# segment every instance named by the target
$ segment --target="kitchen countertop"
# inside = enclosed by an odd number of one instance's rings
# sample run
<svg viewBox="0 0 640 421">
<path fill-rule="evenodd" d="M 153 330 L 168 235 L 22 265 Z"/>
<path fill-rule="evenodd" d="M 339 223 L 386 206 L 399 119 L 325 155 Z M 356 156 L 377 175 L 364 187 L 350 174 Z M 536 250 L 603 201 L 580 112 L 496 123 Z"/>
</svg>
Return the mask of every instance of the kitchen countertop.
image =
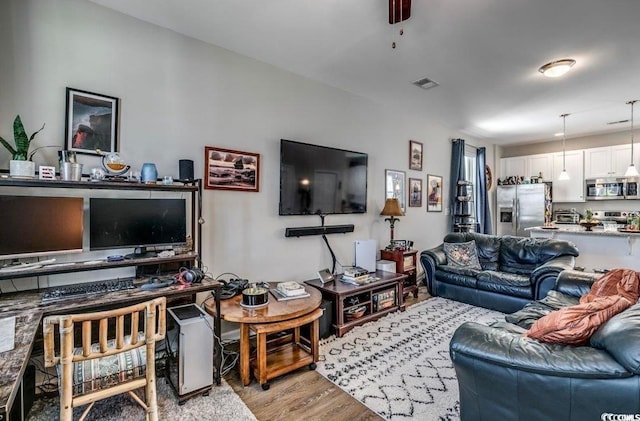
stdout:
<svg viewBox="0 0 640 421">
<path fill-rule="evenodd" d="M 623 237 L 640 235 L 640 230 L 632 232 L 614 231 L 606 231 L 601 227 L 594 227 L 592 231 L 588 231 L 582 226 L 575 224 L 559 224 L 554 226 L 555 229 L 551 229 L 543 226 L 527 228 L 526 230 L 536 232 L 562 233 L 566 233 L 584 235 L 607 236 L 618 236 Z"/>
</svg>

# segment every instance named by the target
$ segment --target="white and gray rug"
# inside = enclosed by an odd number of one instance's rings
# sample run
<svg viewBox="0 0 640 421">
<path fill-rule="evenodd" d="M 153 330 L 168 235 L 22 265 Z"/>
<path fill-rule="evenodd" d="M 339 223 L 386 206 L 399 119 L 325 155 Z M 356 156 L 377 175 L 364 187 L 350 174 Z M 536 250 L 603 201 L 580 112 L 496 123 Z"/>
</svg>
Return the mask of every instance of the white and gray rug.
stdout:
<svg viewBox="0 0 640 421">
<path fill-rule="evenodd" d="M 411 419 L 427 420 L 459 420 L 459 393 L 454 368 L 449 356 L 448 345 L 455 329 L 466 320 L 488 324 L 505 318 L 502 313 L 436 297 L 411 306 L 404 312 L 395 312 L 375 321 L 355 328 L 341 338 L 331 337 L 320 342 L 320 360 L 317 371 L 384 418 L 395 421 Z"/>
<path fill-rule="evenodd" d="M 222 386 L 215 386 L 208 396 L 199 396 L 189 399 L 180 407 L 170 386 L 164 378 L 159 378 L 157 387 L 159 411 L 159 419 L 165 421 L 200 421 L 205 420 L 228 421 L 258 421 L 254 415 L 227 383 L 222 379 Z M 126 395 L 120 395 L 97 402 L 85 420 L 90 421 L 110 421 L 115 420 L 122 421 L 145 420 L 145 411 Z M 59 419 L 59 397 L 36 400 L 26 420 L 33 421 L 47 421 Z M 74 419 L 78 419 L 84 407 L 74 410 Z"/>
</svg>

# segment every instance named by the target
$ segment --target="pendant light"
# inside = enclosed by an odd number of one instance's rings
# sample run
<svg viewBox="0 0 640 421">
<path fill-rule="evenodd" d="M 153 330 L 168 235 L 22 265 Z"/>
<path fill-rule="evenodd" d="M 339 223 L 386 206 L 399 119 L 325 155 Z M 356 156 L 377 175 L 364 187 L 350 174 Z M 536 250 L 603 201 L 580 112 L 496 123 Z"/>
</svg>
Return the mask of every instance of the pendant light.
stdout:
<svg viewBox="0 0 640 421">
<path fill-rule="evenodd" d="M 558 178 L 558 180 L 568 180 L 570 179 L 569 175 L 566 170 L 566 165 L 565 160 L 566 150 L 565 146 L 566 138 L 566 117 L 570 114 L 561 114 L 563 115 L 559 116 L 563 118 L 563 141 L 562 145 L 563 149 L 563 169 Z"/>
<path fill-rule="evenodd" d="M 625 177 L 634 177 L 639 175 L 638 171 L 635 166 L 633 161 L 634 149 L 634 117 L 633 110 L 634 104 L 637 100 L 633 100 L 626 103 L 631 105 L 631 159 L 630 164 L 625 173 Z"/>
</svg>

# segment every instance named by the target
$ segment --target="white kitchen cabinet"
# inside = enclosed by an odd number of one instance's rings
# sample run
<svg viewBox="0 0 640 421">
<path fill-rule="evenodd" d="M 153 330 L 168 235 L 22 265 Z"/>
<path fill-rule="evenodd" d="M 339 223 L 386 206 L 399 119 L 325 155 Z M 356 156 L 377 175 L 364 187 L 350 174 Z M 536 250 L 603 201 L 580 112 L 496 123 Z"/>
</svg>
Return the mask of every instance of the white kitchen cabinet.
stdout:
<svg viewBox="0 0 640 421">
<path fill-rule="evenodd" d="M 544 182 L 545 181 L 549 180 L 552 175 L 553 169 L 553 154 L 537 154 L 533 155 L 504 158 L 501 159 L 501 169 L 500 178 L 503 179 L 512 176 L 522 176 L 526 178 L 535 177 L 542 173 Z"/>
<path fill-rule="evenodd" d="M 563 156 L 562 152 L 553 154 L 553 171 L 552 190 L 552 199 L 554 203 L 559 202 L 585 202 L 585 196 L 584 192 L 585 188 L 584 175 L 584 150 L 578 150 L 576 151 L 567 151 L 565 157 L 565 164 L 567 172 L 570 178 L 569 180 L 558 180 L 559 176 L 563 169 Z"/>
<path fill-rule="evenodd" d="M 542 173 L 542 181 L 551 181 L 551 177 L 553 176 L 553 169 L 554 159 L 553 154 L 539 154 L 527 156 L 527 162 L 525 170 L 526 171 L 525 177 L 535 177 Z"/>
<path fill-rule="evenodd" d="M 628 145 L 619 145 L 589 149 L 585 150 L 585 178 L 623 177 L 630 163 L 631 153 L 631 147 L 629 143 Z M 639 167 L 640 148 L 634 146 L 634 164 Z"/>
<path fill-rule="evenodd" d="M 518 157 L 501 158 L 500 162 L 500 174 L 499 178 L 504 179 L 508 177 L 515 176 L 524 176 L 526 173 L 526 168 L 527 158 L 523 156 Z"/>
</svg>

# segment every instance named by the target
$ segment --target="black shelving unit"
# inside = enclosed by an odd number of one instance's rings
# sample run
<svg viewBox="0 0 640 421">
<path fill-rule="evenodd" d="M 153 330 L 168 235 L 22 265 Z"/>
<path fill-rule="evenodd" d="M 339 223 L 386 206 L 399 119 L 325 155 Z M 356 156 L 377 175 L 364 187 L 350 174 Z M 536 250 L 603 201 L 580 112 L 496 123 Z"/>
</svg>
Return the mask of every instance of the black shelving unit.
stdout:
<svg viewBox="0 0 640 421">
<path fill-rule="evenodd" d="M 473 209 L 474 203 L 473 185 L 470 181 L 462 180 L 458 180 L 456 188 L 456 199 L 453 214 L 453 232 L 465 232 L 476 231 L 476 223 Z"/>
</svg>

